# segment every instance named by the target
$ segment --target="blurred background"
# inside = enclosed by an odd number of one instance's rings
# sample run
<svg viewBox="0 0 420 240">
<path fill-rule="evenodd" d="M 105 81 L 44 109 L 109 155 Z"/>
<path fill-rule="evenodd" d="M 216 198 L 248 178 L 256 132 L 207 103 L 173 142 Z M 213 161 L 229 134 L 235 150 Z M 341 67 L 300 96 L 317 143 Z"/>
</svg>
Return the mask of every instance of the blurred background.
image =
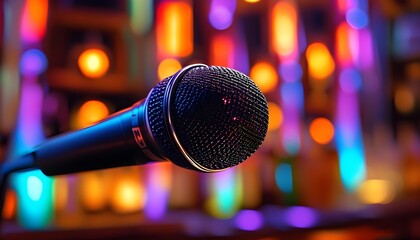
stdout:
<svg viewBox="0 0 420 240">
<path fill-rule="evenodd" d="M 161 0 L 85 0 L 1 0 L 0 75 L 0 161 L 18 161 L 20 156 L 49 137 L 85 127 L 146 97 L 149 90 L 161 80 L 187 65 L 197 63 L 230 67 L 249 75 L 265 94 L 269 103 L 269 131 L 261 148 L 242 165 L 217 174 L 204 174 L 182 169 L 170 163 L 164 163 L 47 177 L 37 170 L 12 175 L 6 196 L 0 234 L 9 239 L 144 239 L 229 238 L 274 240 L 279 239 L 420 239 L 420 0 Z"/>
</svg>

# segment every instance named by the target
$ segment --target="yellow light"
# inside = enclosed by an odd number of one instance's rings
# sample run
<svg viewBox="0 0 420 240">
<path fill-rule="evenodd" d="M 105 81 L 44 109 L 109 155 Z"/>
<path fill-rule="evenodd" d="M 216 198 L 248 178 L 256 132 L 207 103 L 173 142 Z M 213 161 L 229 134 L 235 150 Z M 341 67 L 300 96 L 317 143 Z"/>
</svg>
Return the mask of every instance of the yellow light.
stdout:
<svg viewBox="0 0 420 240">
<path fill-rule="evenodd" d="M 263 93 L 269 92 L 270 91 L 274 89 L 276 85 L 278 80 L 277 73 L 273 66 L 269 63 L 265 62 L 258 62 L 258 63 L 254 65 L 251 69 L 250 74 L 251 79 L 253 79 L 256 84 L 260 89 Z"/>
<path fill-rule="evenodd" d="M 308 62 L 309 74 L 312 77 L 316 80 L 323 80 L 330 76 L 333 72 L 335 68 L 335 64 L 333 59 L 328 49 L 324 44 L 320 43 L 314 43 L 309 45 L 306 51 L 306 57 Z"/>
<path fill-rule="evenodd" d="M 385 204 L 390 202 L 394 199 L 395 195 L 395 186 L 390 181 L 386 180 L 374 179 L 370 179 L 372 180 L 367 180 L 361 184 L 358 190 L 358 196 L 363 203 L 370 204 Z"/>
<path fill-rule="evenodd" d="M 280 1 L 274 7 L 271 13 L 271 45 L 274 51 L 279 55 L 283 57 L 288 57 L 297 52 L 297 14 L 296 9 L 294 5 L 288 2 Z"/>
<path fill-rule="evenodd" d="M 129 176 L 127 177 L 120 176 L 120 179 L 117 179 L 116 185 L 114 190 L 112 194 L 111 202 L 113 210 L 119 213 L 126 213 L 138 211 L 143 209 L 146 201 L 145 192 L 144 186 L 140 182 L 139 180 Z"/>
<path fill-rule="evenodd" d="M 333 139 L 334 135 L 334 127 L 330 120 L 329 120 L 325 118 L 321 117 L 315 119 L 310 123 L 309 130 L 310 135 L 314 141 L 320 144 L 326 144 L 330 142 Z"/>
<path fill-rule="evenodd" d="M 108 108 L 103 102 L 95 100 L 91 100 L 86 102 L 80 107 L 76 119 L 76 128 L 82 128 L 87 127 L 103 119 L 109 115 L 109 110 Z"/>
<path fill-rule="evenodd" d="M 269 120 L 268 131 L 273 131 L 279 128 L 281 125 L 283 121 L 283 113 L 281 109 L 277 104 L 273 102 L 269 102 L 268 104 L 269 116 Z"/>
<path fill-rule="evenodd" d="M 259 0 L 243 0 L 246 2 L 251 3 L 256 3 L 261 1 Z"/>
<path fill-rule="evenodd" d="M 415 105 L 415 97 L 413 93 L 409 88 L 405 87 L 398 87 L 395 93 L 394 100 L 395 106 L 398 111 L 404 113 L 408 113 L 412 111 L 414 109 Z"/>
<path fill-rule="evenodd" d="M 109 60 L 107 55 L 103 50 L 99 49 L 88 49 L 81 53 L 81 54 L 78 59 L 78 65 L 80 70 L 86 77 L 93 78 L 97 78 L 101 77 L 108 71 L 109 67 Z"/>
<path fill-rule="evenodd" d="M 184 57 L 190 55 L 193 50 L 193 14 L 191 5 L 184 1 L 167 1 L 158 5 L 157 14 L 157 19 L 156 34 L 158 54 L 162 56 Z"/>
<path fill-rule="evenodd" d="M 162 80 L 167 77 L 172 75 L 182 68 L 182 66 L 180 62 L 178 60 L 170 58 L 167 58 L 160 62 L 158 66 L 158 76 L 159 80 Z"/>
</svg>

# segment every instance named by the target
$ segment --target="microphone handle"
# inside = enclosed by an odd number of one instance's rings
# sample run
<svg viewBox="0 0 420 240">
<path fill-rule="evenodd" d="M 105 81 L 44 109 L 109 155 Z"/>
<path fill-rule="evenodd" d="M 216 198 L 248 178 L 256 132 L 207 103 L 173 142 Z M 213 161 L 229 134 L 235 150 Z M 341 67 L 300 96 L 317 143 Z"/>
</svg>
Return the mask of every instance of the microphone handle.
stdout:
<svg viewBox="0 0 420 240">
<path fill-rule="evenodd" d="M 114 114 L 102 121 L 92 126 L 52 138 L 38 146 L 33 153 L 35 161 L 35 165 L 46 175 L 50 176 L 85 171 L 143 164 L 155 161 L 161 161 L 166 159 L 154 157 L 147 145 L 143 140 L 143 148 L 140 147 L 133 132 L 134 123 L 140 123 L 144 128 L 145 122 L 137 119 L 144 119 L 145 107 L 144 100 L 131 107 L 120 111 Z M 143 139 L 142 134 L 138 131 L 137 136 Z"/>
</svg>

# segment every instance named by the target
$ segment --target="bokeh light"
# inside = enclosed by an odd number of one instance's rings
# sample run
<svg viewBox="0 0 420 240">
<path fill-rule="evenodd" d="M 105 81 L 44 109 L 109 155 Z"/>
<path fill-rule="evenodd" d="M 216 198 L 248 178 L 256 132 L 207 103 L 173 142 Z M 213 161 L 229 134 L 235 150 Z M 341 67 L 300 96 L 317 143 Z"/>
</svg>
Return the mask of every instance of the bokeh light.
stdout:
<svg viewBox="0 0 420 240">
<path fill-rule="evenodd" d="M 160 62 L 158 66 L 158 76 L 159 80 L 163 80 L 165 78 L 174 74 L 179 70 L 183 67 L 182 66 L 181 64 L 178 60 L 171 58 L 167 58 Z"/>
<path fill-rule="evenodd" d="M 22 56 L 20 62 L 20 70 L 23 75 L 28 75 L 35 76 L 41 74 L 46 70 L 48 63 L 47 58 L 43 52 L 37 49 L 32 49 L 25 51 Z"/>
<path fill-rule="evenodd" d="M 235 9 L 236 7 L 236 0 L 212 0 L 211 2 L 209 16 L 208 16 L 210 24 L 216 29 L 218 30 L 222 30 L 226 29 L 230 27 L 233 21 Z"/>
<path fill-rule="evenodd" d="M 309 72 L 310 76 L 317 80 L 323 80 L 330 76 L 333 72 L 335 68 L 334 60 L 331 55 L 328 49 L 324 44 L 320 43 L 314 43 L 309 45 L 306 51 L 306 56 L 308 63 Z"/>
<path fill-rule="evenodd" d="M 276 167 L 275 176 L 276 183 L 278 187 L 282 192 L 290 194 L 293 190 L 293 177 L 292 168 L 290 164 L 286 163 L 281 163 Z"/>
<path fill-rule="evenodd" d="M 317 223 L 318 219 L 318 216 L 314 209 L 308 207 L 298 206 L 293 206 L 285 210 L 285 219 L 289 225 L 299 228 L 308 228 L 313 226 Z"/>
<path fill-rule="evenodd" d="M 23 40 L 28 43 L 34 43 L 40 41 L 44 37 L 46 30 L 47 21 L 48 15 L 48 0 L 26 0 L 24 5 L 23 10 L 22 16 L 20 24 L 20 32 Z"/>
<path fill-rule="evenodd" d="M 414 94 L 410 88 L 403 86 L 401 86 L 396 89 L 394 99 L 394 103 L 397 110 L 402 113 L 408 113 L 412 111 L 414 109 L 415 105 L 415 98 Z"/>
<path fill-rule="evenodd" d="M 253 210 L 240 210 L 235 217 L 235 223 L 238 228 L 242 230 L 249 231 L 254 231 L 259 229 L 263 226 L 264 220 L 262 215 L 259 211 Z"/>
<path fill-rule="evenodd" d="M 128 213 L 132 212 L 139 211 L 144 207 L 146 199 L 145 193 L 145 189 L 140 180 L 129 176 L 123 177 L 125 176 L 120 176 L 115 183 L 114 191 L 112 193 L 111 201 L 111 205 L 114 211 L 118 213 Z"/>
<path fill-rule="evenodd" d="M 344 91 L 348 93 L 354 93 L 361 89 L 362 85 L 362 77 L 358 70 L 349 68 L 351 69 L 344 69 L 340 74 L 339 78 L 340 88 Z"/>
<path fill-rule="evenodd" d="M 110 64 L 109 59 L 107 55 L 103 50 L 99 49 L 88 49 L 84 51 L 83 51 L 79 57 L 78 60 L 78 64 L 79 68 L 83 75 L 90 78 L 98 78 L 104 76 L 107 71 L 108 71 Z"/>
<path fill-rule="evenodd" d="M 325 144 L 330 143 L 334 136 L 334 127 L 331 121 L 326 118 L 322 117 L 321 117 L 314 119 L 310 124 L 309 128 L 309 132 L 312 139 L 316 142 L 320 144 Z"/>
<path fill-rule="evenodd" d="M 268 102 L 269 118 L 268 132 L 269 131 L 274 131 L 280 127 L 283 121 L 283 113 L 279 105 L 273 102 Z"/>
<path fill-rule="evenodd" d="M 297 53 L 297 45 L 298 41 L 297 36 L 297 12 L 295 7 L 292 3 L 284 1 L 278 1 L 272 9 L 271 16 L 271 45 L 274 51 L 280 56 L 284 57 L 288 57 L 292 56 Z"/>
<path fill-rule="evenodd" d="M 76 118 L 76 128 L 82 128 L 87 127 L 103 119 L 109 115 L 109 110 L 107 106 L 103 102 L 96 100 L 90 100 L 86 102 L 79 108 Z"/>
<path fill-rule="evenodd" d="M 251 68 L 250 73 L 250 78 L 253 80 L 263 93 L 266 93 L 272 90 L 276 87 L 278 80 L 278 78 L 277 73 L 275 69 L 270 63 L 266 62 L 258 62 Z"/>
<path fill-rule="evenodd" d="M 396 192 L 395 187 L 391 181 L 380 179 L 371 179 L 363 182 L 357 190 L 358 196 L 363 203 L 370 204 L 384 204 L 389 203 L 395 198 Z"/>
<path fill-rule="evenodd" d="M 346 20 L 347 22 L 352 28 L 357 29 L 361 29 L 367 26 L 369 22 L 368 16 L 366 12 L 360 9 L 356 8 L 351 8 L 353 9 L 348 10 L 346 14 Z"/>
<path fill-rule="evenodd" d="M 96 211 L 103 210 L 107 206 L 107 202 L 108 192 L 109 187 L 105 181 L 105 176 L 98 172 L 87 172 L 82 174 L 81 175 L 79 193 L 80 198 L 83 208 L 88 211 Z"/>
</svg>

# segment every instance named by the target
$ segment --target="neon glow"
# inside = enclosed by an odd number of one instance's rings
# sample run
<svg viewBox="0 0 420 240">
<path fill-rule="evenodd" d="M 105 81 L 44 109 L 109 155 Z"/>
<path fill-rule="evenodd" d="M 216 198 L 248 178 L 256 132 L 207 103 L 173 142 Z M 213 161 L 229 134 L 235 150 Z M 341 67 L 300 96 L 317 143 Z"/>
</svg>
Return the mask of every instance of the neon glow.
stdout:
<svg viewBox="0 0 420 240">
<path fill-rule="evenodd" d="M 293 192 L 293 177 L 292 168 L 290 164 L 286 163 L 281 163 L 276 167 L 275 176 L 276 184 L 281 191 L 289 194 Z"/>
<path fill-rule="evenodd" d="M 259 229 L 263 226 L 264 222 L 263 216 L 262 215 L 259 211 L 251 210 L 241 210 L 235 217 L 235 223 L 238 228 L 242 230 L 249 231 L 254 231 Z"/>
<path fill-rule="evenodd" d="M 41 74 L 46 70 L 48 63 L 47 59 L 44 53 L 41 51 L 37 49 L 32 49 L 25 51 L 21 58 L 20 65 L 20 70 L 23 75 L 37 75 Z"/>
<path fill-rule="evenodd" d="M 209 20 L 210 24 L 216 29 L 218 30 L 222 30 L 226 29 L 230 27 L 233 21 L 236 7 L 236 0 L 212 0 L 210 5 Z"/>
<path fill-rule="evenodd" d="M 104 76 L 105 74 L 108 70 L 110 65 L 108 56 L 107 55 L 102 49 L 88 49 L 84 51 L 83 51 L 79 57 L 78 60 L 78 64 L 79 68 L 83 75 L 90 78 L 98 78 Z"/>
<path fill-rule="evenodd" d="M 209 197 L 206 202 L 206 208 L 211 215 L 217 218 L 229 218 L 236 214 L 240 207 L 242 201 L 242 197 L 243 189 L 242 191 L 241 173 L 234 168 L 230 168 L 230 169 L 220 172 L 212 174 L 208 176 L 209 186 L 208 185 L 209 192 Z"/>
<path fill-rule="evenodd" d="M 366 27 L 367 25 L 368 27 L 369 19 L 367 13 L 360 9 L 356 8 L 351 8 L 353 9 L 348 10 L 346 14 L 346 20 L 349 25 L 353 28 L 358 30 Z"/>
<path fill-rule="evenodd" d="M 171 163 L 162 163 L 158 164 L 154 164 L 146 165 L 146 198 L 144 207 L 144 211 L 146 216 L 151 219 L 159 219 L 165 215 L 167 210 L 169 193 L 170 193 L 171 183 L 172 174 Z"/>
<path fill-rule="evenodd" d="M 297 12 L 296 7 L 292 4 L 288 2 L 284 1 L 278 1 L 273 8 L 271 14 L 271 46 L 275 53 L 276 53 L 283 58 L 287 57 L 292 59 L 296 58 L 298 51 L 297 17 Z"/>
<path fill-rule="evenodd" d="M 193 14 L 191 5 L 182 1 L 166 1 L 158 5 L 157 14 L 157 19 L 156 34 L 158 54 L 159 58 L 169 57 L 185 57 L 189 55 L 193 52 Z"/>
<path fill-rule="evenodd" d="M 48 11 L 48 0 L 26 0 L 23 10 L 20 29 L 21 37 L 24 42 L 29 43 L 34 43 L 40 41 L 44 36 L 46 31 L 46 27 Z"/>
<path fill-rule="evenodd" d="M 307 207 L 299 206 L 292 206 L 294 207 L 289 207 L 285 212 L 285 219 L 288 224 L 294 227 L 301 228 L 308 228 L 314 226 L 318 221 L 318 214 L 312 209 Z"/>
<path fill-rule="evenodd" d="M 339 90 L 337 102 L 337 109 L 335 127 L 336 125 L 336 135 L 335 139 L 339 155 L 339 161 L 341 178 L 345 188 L 349 191 L 354 191 L 365 178 L 366 171 L 364 151 L 362 131 L 360 125 L 358 100 L 357 97 L 357 93 L 349 93 Z"/>
</svg>

